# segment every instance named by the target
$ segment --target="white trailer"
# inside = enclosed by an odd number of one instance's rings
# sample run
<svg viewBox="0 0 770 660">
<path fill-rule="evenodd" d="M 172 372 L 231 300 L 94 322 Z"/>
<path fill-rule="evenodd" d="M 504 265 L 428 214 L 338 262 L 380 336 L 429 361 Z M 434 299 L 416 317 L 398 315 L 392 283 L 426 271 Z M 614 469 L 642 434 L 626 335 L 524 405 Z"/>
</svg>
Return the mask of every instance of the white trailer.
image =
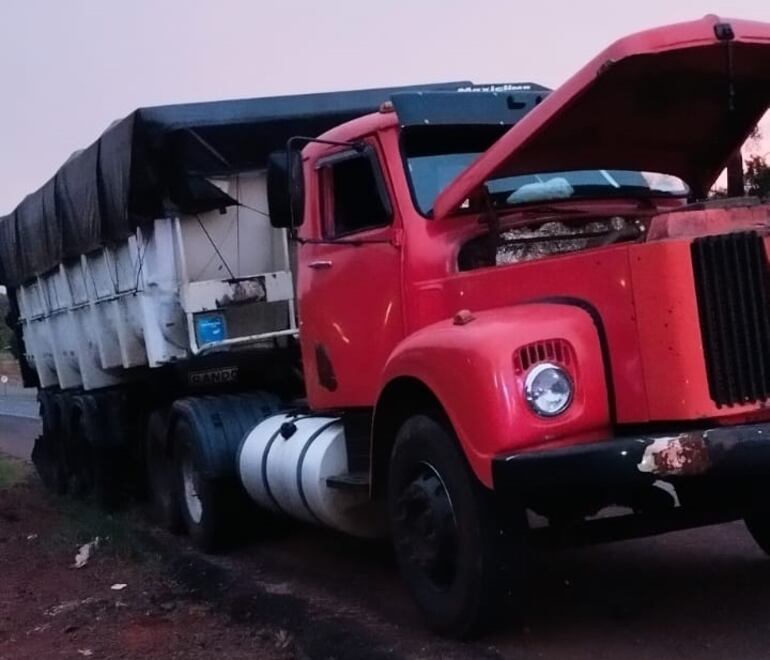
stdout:
<svg viewBox="0 0 770 660">
<path fill-rule="evenodd" d="M 41 388 L 81 388 L 88 391 L 116 385 L 136 377 L 133 368 L 163 366 L 217 350 L 244 348 L 297 335 L 289 245 L 285 230 L 270 227 L 264 170 L 219 179 L 216 184 L 242 204 L 225 209 L 156 220 L 139 228 L 125 240 L 84 254 L 20 285 L 16 291 L 27 360 L 36 371 Z"/>
</svg>

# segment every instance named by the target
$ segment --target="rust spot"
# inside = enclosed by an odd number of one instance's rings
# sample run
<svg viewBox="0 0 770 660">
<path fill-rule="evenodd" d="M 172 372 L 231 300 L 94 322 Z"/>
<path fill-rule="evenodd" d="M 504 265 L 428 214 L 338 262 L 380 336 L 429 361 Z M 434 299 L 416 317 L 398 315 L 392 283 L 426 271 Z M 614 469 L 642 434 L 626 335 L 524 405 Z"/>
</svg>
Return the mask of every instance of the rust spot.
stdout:
<svg viewBox="0 0 770 660">
<path fill-rule="evenodd" d="M 704 473 L 710 466 L 710 459 L 708 447 L 703 436 L 699 434 L 682 434 L 677 436 L 660 438 L 653 441 L 645 450 L 643 457 L 638 466 L 639 471 L 661 475 L 692 475 Z"/>
<path fill-rule="evenodd" d="M 453 319 L 453 324 L 463 326 L 461 325 L 466 325 L 475 319 L 475 317 L 470 310 L 462 309 L 456 313 Z"/>
<path fill-rule="evenodd" d="M 262 276 L 255 278 L 232 282 L 228 292 L 220 298 L 216 300 L 216 305 L 220 308 L 239 303 L 258 302 L 265 301 L 267 297 L 264 279 Z"/>
</svg>

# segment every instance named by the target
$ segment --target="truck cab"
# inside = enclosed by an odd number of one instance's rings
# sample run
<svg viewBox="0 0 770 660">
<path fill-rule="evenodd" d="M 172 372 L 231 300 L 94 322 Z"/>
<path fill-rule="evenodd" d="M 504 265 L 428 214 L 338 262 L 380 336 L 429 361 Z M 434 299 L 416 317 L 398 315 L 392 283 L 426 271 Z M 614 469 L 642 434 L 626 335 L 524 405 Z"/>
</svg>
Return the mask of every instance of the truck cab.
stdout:
<svg viewBox="0 0 770 660">
<path fill-rule="evenodd" d="M 757 495 L 765 491 L 770 452 L 763 437 L 770 433 L 770 302 L 766 245 L 770 227 L 770 206 L 748 199 L 707 201 L 706 194 L 729 157 L 768 108 L 767 25 L 707 17 L 700 21 L 632 36 L 611 46 L 555 92 L 525 84 L 493 93 L 395 95 L 380 111 L 337 127 L 309 144 L 301 153 L 301 208 L 290 225 L 296 239 L 300 337 L 309 408 L 321 411 L 372 410 L 369 480 L 372 497 L 387 499 L 398 558 L 413 595 L 430 622 L 443 631 L 474 628 L 490 611 L 489 593 L 502 555 L 518 556 L 510 544 L 500 551 L 496 538 L 518 545 L 522 529 L 542 528 L 544 538 L 619 538 L 745 516 L 755 537 L 764 544 L 770 520 Z M 469 556 L 484 558 L 471 568 Z"/>
</svg>

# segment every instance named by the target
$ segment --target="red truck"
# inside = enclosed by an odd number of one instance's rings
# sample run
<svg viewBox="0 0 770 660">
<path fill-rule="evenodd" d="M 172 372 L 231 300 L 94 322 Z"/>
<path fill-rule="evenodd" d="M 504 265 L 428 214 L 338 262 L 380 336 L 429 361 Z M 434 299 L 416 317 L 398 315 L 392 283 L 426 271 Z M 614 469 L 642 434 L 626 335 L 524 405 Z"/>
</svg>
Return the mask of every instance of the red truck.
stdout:
<svg viewBox="0 0 770 660">
<path fill-rule="evenodd" d="M 591 542 L 649 534 L 743 518 L 759 546 L 770 553 L 770 514 L 767 494 L 770 471 L 770 285 L 767 254 L 770 207 L 753 198 L 711 199 L 707 195 L 729 157 L 740 147 L 770 105 L 770 24 L 709 17 L 628 36 L 610 46 L 553 93 L 533 84 L 476 86 L 469 83 L 382 93 L 380 108 L 323 132 L 300 122 L 270 126 L 277 145 L 265 160 L 240 158 L 243 142 L 259 152 L 262 137 L 226 131 L 199 107 L 184 113 L 183 131 L 146 142 L 165 156 L 154 180 L 134 164 L 124 171 L 143 183 L 121 197 L 128 228 L 119 240 L 109 227 L 89 246 L 60 250 L 38 267 L 17 266 L 32 216 L 49 220 L 61 210 L 67 176 L 31 210 L 21 205 L 4 228 L 16 254 L 0 253 L 16 312 L 15 326 L 40 384 L 45 429 L 35 452 L 44 481 L 56 489 L 92 490 L 125 466 L 146 465 L 150 490 L 166 526 L 183 527 L 206 549 L 215 546 L 244 491 L 263 508 L 363 536 L 389 532 L 406 586 L 429 625 L 447 635 L 466 636 L 489 624 L 510 602 L 519 603 L 527 552 L 542 542 Z M 48 373 L 40 324 L 59 322 L 54 309 L 33 314 L 33 289 L 56 290 L 45 278 L 68 280 L 72 295 L 63 315 L 96 319 L 103 299 L 86 291 L 80 308 L 72 281 L 99 273 L 99 258 L 120 265 L 119 241 L 128 236 L 130 300 L 105 298 L 119 331 L 137 297 L 142 304 L 145 362 L 132 368 L 103 368 L 101 347 L 95 367 L 77 353 L 81 382 L 53 357 Z M 283 266 L 258 277 L 237 272 L 204 219 L 250 210 L 259 218 L 269 216 L 273 240 L 286 240 Z M 149 354 L 168 337 L 151 335 L 151 321 L 175 304 L 177 286 L 188 345 L 172 360 Z M 230 277 L 192 281 L 192 228 L 204 229 Z M 244 199 L 245 184 L 225 185 L 227 176 L 264 171 L 264 198 Z M 133 120 L 156 139 L 162 116 L 144 113 Z M 117 185 L 96 159 L 102 196 Z M 281 323 L 265 323 L 264 307 L 281 303 Z M 152 306 L 165 281 L 170 307 Z M 97 386 L 101 369 L 120 381 Z M 289 294 L 280 294 L 281 273 L 288 273 Z M 181 180 L 171 162 L 185 163 Z"/>
</svg>

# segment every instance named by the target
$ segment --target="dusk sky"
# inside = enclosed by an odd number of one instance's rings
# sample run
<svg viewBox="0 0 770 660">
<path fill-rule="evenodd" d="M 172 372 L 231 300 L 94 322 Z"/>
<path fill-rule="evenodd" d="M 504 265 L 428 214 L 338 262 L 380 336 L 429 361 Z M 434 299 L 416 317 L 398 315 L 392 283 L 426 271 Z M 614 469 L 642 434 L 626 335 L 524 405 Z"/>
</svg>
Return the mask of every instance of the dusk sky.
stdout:
<svg viewBox="0 0 770 660">
<path fill-rule="evenodd" d="M 0 19 L 0 214 L 10 212 L 25 195 L 41 185 L 73 151 L 93 141 L 112 120 L 124 116 L 138 106 L 194 101 L 466 79 L 477 82 L 532 81 L 556 87 L 611 41 L 628 33 L 661 24 L 696 18 L 708 13 L 770 21 L 770 3 L 765 0 L 719 0 L 709 3 L 687 0 L 645 0 L 641 2 L 495 2 L 483 0 L 339 1 L 151 0 L 5 0 Z M 768 139 L 755 150 L 770 150 Z"/>
</svg>

